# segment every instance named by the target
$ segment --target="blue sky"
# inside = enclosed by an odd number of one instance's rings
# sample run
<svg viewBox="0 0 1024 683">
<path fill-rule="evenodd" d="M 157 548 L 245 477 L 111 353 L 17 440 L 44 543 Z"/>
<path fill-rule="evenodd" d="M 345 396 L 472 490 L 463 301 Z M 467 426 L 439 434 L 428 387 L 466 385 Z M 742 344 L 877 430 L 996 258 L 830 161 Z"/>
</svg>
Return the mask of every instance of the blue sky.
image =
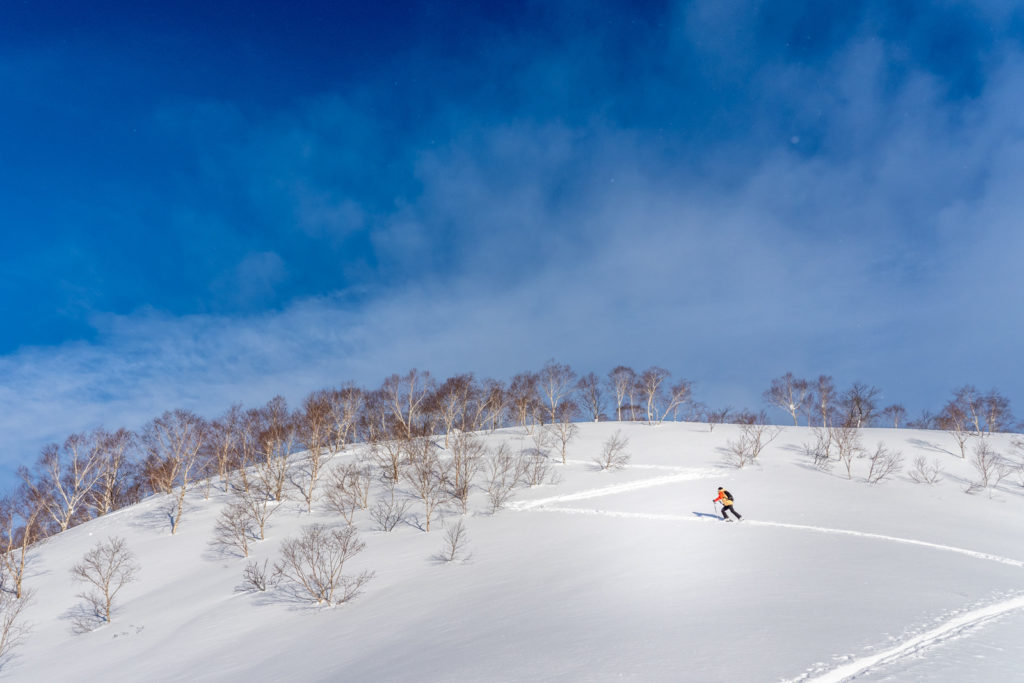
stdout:
<svg viewBox="0 0 1024 683">
<path fill-rule="evenodd" d="M 291 399 L 350 379 L 367 386 L 410 368 L 504 378 L 553 358 L 603 375 L 616 364 L 661 365 L 695 382 L 698 400 L 759 409 L 761 393 L 775 376 L 832 374 L 842 387 L 858 380 L 881 387 L 884 401 L 933 411 L 962 383 L 1001 390 L 1024 412 L 1024 380 L 1015 360 L 1022 331 L 1020 193 L 1024 172 L 1024 15 L 1009 2 L 812 3 L 705 0 L 692 2 L 318 3 L 8 2 L 0 29 L 0 266 L 4 323 L 0 328 L 0 459 L 5 467 L 34 458 L 43 443 L 92 426 L 136 426 L 169 407 L 187 407 L 212 416 L 236 401 L 256 405 L 279 393 Z"/>
</svg>

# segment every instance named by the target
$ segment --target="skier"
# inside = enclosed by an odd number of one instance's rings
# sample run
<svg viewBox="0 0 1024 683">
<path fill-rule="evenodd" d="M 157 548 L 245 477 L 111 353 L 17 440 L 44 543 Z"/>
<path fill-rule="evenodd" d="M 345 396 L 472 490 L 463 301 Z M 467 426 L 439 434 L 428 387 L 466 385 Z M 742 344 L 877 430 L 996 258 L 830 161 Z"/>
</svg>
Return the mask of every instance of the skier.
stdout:
<svg viewBox="0 0 1024 683">
<path fill-rule="evenodd" d="M 729 521 L 727 513 L 730 512 L 735 516 L 737 520 L 741 520 L 742 516 L 734 510 L 733 505 L 734 500 L 729 492 L 722 487 L 718 487 L 718 497 L 712 501 L 715 503 L 722 502 L 722 515 L 724 520 Z"/>
</svg>

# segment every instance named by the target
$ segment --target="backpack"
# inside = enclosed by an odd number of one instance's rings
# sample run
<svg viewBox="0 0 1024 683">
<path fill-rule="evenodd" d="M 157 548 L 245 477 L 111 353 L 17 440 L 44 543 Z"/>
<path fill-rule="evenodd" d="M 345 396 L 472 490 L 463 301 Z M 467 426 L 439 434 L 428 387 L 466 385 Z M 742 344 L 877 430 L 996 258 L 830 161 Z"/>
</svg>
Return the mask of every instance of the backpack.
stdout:
<svg viewBox="0 0 1024 683">
<path fill-rule="evenodd" d="M 733 504 L 735 500 L 731 494 L 728 490 L 723 490 L 724 497 L 728 502 L 723 503 L 726 505 L 730 505 Z"/>
</svg>

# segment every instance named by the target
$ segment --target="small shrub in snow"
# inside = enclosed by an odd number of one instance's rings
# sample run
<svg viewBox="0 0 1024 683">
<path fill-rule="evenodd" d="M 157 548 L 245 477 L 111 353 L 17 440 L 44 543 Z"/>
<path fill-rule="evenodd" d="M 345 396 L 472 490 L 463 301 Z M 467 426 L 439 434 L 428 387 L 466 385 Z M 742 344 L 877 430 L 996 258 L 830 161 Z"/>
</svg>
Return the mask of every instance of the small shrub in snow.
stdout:
<svg viewBox="0 0 1024 683">
<path fill-rule="evenodd" d="M 409 464 L 403 473 L 405 480 L 420 498 L 424 511 L 424 530 L 429 532 L 431 521 L 438 507 L 447 499 L 446 482 L 446 474 L 434 445 L 429 438 L 412 439 L 408 457 Z"/>
<path fill-rule="evenodd" d="M 253 561 L 249 561 L 243 573 L 242 583 L 237 590 L 245 592 L 264 592 L 273 585 L 273 575 L 268 575 L 267 568 L 269 560 L 264 560 L 263 564 Z"/>
<path fill-rule="evenodd" d="M 369 466 L 353 463 L 349 463 L 334 469 L 329 475 L 325 483 L 324 500 L 328 509 L 340 515 L 349 523 L 353 523 L 356 511 L 368 508 L 369 494 L 372 476 Z"/>
<path fill-rule="evenodd" d="M 275 565 L 275 575 L 298 596 L 303 596 L 318 604 L 334 605 L 346 602 L 358 595 L 363 585 L 373 577 L 373 573 L 365 571 L 357 575 L 347 575 L 343 573 L 345 563 L 365 548 L 365 543 L 359 540 L 355 527 L 347 526 L 341 529 L 331 529 L 321 524 L 315 524 L 304 528 L 299 537 L 286 539 L 281 545 L 281 558 Z"/>
<path fill-rule="evenodd" d="M 30 604 L 31 596 L 27 591 L 20 598 L 5 591 L 0 591 L 0 671 L 9 659 L 13 650 L 26 639 L 31 629 L 23 620 L 22 615 L 24 609 Z"/>
<path fill-rule="evenodd" d="M 38 506 L 21 504 L 9 498 L 0 500 L 0 590 L 13 592 L 16 598 L 23 598 L 24 591 L 23 584 L 30 558 L 30 550 L 35 551 L 44 540 L 44 535 L 41 531 L 41 512 Z"/>
<path fill-rule="evenodd" d="M 390 532 L 406 519 L 410 505 L 410 501 L 403 499 L 396 499 L 395 488 L 391 486 L 387 497 L 379 499 L 370 511 L 370 515 L 381 531 Z"/>
<path fill-rule="evenodd" d="M 983 490 L 997 487 L 1002 480 L 1011 473 L 1012 469 L 1005 461 L 985 440 L 981 440 L 975 447 L 971 463 L 979 477 L 978 481 L 971 483 L 966 491 L 968 493 L 973 493 Z"/>
<path fill-rule="evenodd" d="M 534 429 L 530 434 L 530 439 L 532 444 L 532 448 L 520 449 L 525 453 L 538 454 L 547 457 L 548 453 L 554 442 L 554 434 L 552 433 L 550 425 L 544 425 Z"/>
<path fill-rule="evenodd" d="M 924 456 L 920 456 L 915 459 L 913 469 L 908 473 L 911 480 L 917 483 L 935 484 L 941 479 L 942 468 L 936 459 L 929 463 Z"/>
<path fill-rule="evenodd" d="M 518 462 L 504 442 L 486 462 L 485 473 L 487 480 L 487 491 L 491 514 L 503 508 L 511 496 L 519 479 Z"/>
<path fill-rule="evenodd" d="M 89 584 L 88 590 L 78 596 L 86 601 L 87 608 L 76 621 L 76 626 L 81 630 L 89 630 L 98 623 L 109 623 L 111 619 L 113 602 L 117 594 L 123 586 L 135 580 L 139 567 L 132 552 L 127 548 L 125 540 L 119 537 L 111 537 L 105 542 L 100 542 L 89 551 L 80 562 L 71 568 L 72 578 L 76 581 Z"/>
<path fill-rule="evenodd" d="M 445 542 L 441 551 L 437 557 L 444 562 L 452 562 L 458 560 L 468 559 L 465 549 L 468 544 L 469 540 L 465 527 L 464 521 L 460 518 L 457 523 L 450 525 L 446 525 Z"/>
<path fill-rule="evenodd" d="M 709 432 L 713 432 L 715 426 L 728 422 L 731 417 L 732 409 L 728 407 L 717 409 L 711 409 L 706 407 L 700 410 L 699 415 L 709 426 Z"/>
<path fill-rule="evenodd" d="M 407 449 L 405 445 L 406 439 L 391 438 L 395 435 L 381 433 L 377 430 L 372 430 L 369 435 L 370 450 L 371 458 L 377 466 L 381 479 L 387 484 L 393 486 L 397 484 L 401 478 L 403 470 L 407 461 Z"/>
<path fill-rule="evenodd" d="M 730 465 L 741 468 L 748 464 L 754 463 L 764 448 L 774 440 L 781 431 L 779 428 L 765 423 L 763 413 L 753 417 L 754 421 L 740 425 L 740 439 L 727 442 L 727 461 Z"/>
<path fill-rule="evenodd" d="M 528 486 L 539 486 L 548 481 L 551 474 L 550 461 L 545 453 L 536 449 L 520 452 L 517 468 L 522 483 Z"/>
<path fill-rule="evenodd" d="M 236 494 L 235 505 L 239 506 L 239 515 L 244 509 L 244 516 L 248 517 L 255 532 L 257 532 L 260 540 L 264 540 L 266 526 L 270 518 L 281 506 L 274 496 L 266 481 L 262 479 L 257 479 L 248 482 L 245 486 L 236 486 Z"/>
<path fill-rule="evenodd" d="M 247 506 L 243 502 L 236 501 L 223 508 L 214 526 L 214 534 L 211 543 L 222 550 L 229 552 L 240 552 L 243 557 L 248 557 L 249 542 L 253 537 L 253 518 Z"/>
<path fill-rule="evenodd" d="M 579 427 L 575 423 L 571 422 L 572 413 L 567 409 L 560 411 L 560 419 L 551 425 L 546 426 L 544 429 L 550 432 L 555 442 L 559 447 L 562 464 L 565 464 L 567 459 L 567 447 L 569 443 L 579 433 Z M 573 404 L 567 403 L 562 405 L 567 408 L 574 408 Z"/>
<path fill-rule="evenodd" d="M 845 465 L 848 479 L 852 479 L 852 466 L 853 462 L 863 450 L 861 444 L 859 428 L 851 426 L 829 427 L 830 438 L 835 447 L 837 459 Z"/>
<path fill-rule="evenodd" d="M 626 450 L 629 443 L 628 438 L 621 436 L 621 430 L 617 430 L 604 444 L 600 456 L 594 459 L 595 463 L 603 470 L 617 469 L 621 469 L 627 466 L 631 456 Z"/>
<path fill-rule="evenodd" d="M 869 456 L 870 466 L 867 478 L 868 483 L 875 484 L 881 482 L 900 471 L 903 462 L 902 453 L 898 451 L 892 451 L 886 448 L 883 443 L 879 443 L 874 453 Z"/>
<path fill-rule="evenodd" d="M 815 438 L 815 444 L 804 444 L 803 448 L 806 454 L 813 459 L 814 465 L 817 469 L 824 471 L 829 471 L 833 465 L 832 453 L 833 447 L 830 432 L 827 428 L 813 428 L 812 433 Z"/>
<path fill-rule="evenodd" d="M 474 480 L 481 469 L 486 448 L 483 441 L 477 436 L 459 431 L 451 441 L 450 446 L 450 457 L 445 478 L 448 496 L 459 505 L 463 513 L 467 512 L 470 492 L 472 491 Z"/>
<path fill-rule="evenodd" d="M 751 444 L 742 436 L 737 440 L 729 440 L 726 445 L 726 464 L 733 467 L 742 468 L 754 461 L 754 458 L 751 452 Z"/>
</svg>

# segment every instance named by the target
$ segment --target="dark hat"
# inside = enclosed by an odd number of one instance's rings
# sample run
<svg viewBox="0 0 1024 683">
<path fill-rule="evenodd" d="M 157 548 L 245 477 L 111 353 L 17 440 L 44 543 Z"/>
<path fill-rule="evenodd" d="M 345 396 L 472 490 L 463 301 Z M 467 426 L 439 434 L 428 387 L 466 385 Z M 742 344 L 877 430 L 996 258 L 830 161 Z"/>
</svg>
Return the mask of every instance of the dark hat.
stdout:
<svg viewBox="0 0 1024 683">
<path fill-rule="evenodd" d="M 718 487 L 718 490 L 724 490 L 723 487 Z"/>
</svg>

